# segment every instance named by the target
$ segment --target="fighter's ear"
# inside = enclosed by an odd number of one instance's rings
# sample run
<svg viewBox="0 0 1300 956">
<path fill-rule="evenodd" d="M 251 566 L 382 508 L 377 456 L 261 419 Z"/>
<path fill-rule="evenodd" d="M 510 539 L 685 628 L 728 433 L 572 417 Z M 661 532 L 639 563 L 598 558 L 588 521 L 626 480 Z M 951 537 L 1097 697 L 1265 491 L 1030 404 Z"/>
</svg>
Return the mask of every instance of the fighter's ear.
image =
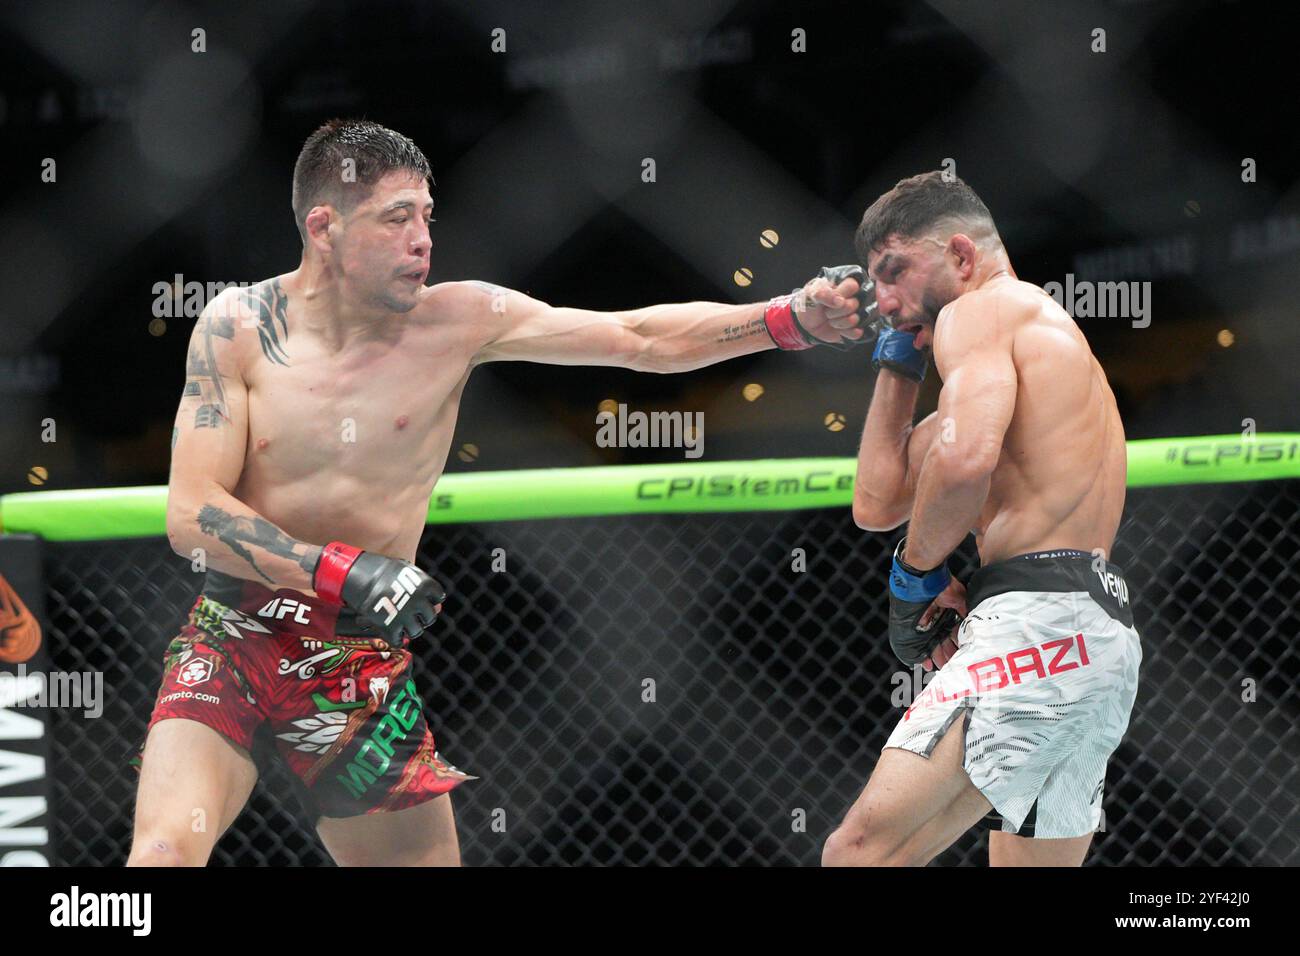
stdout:
<svg viewBox="0 0 1300 956">
<path fill-rule="evenodd" d="M 949 255 L 953 256 L 957 267 L 963 279 L 968 278 L 974 271 L 977 253 L 977 247 L 974 241 L 964 233 L 956 233 L 949 239 L 947 251 Z"/>
<path fill-rule="evenodd" d="M 329 235 L 329 226 L 337 218 L 337 213 L 333 206 L 326 204 L 314 206 L 304 218 L 305 235 L 307 244 L 315 247 L 322 252 L 328 251 L 332 241 Z"/>
</svg>

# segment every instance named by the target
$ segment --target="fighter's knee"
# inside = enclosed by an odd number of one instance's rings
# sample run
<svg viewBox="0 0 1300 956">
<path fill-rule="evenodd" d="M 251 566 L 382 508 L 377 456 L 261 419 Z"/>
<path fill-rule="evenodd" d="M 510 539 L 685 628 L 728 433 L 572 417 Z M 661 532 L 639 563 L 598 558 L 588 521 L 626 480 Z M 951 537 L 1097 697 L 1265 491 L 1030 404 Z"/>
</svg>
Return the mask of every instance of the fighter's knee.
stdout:
<svg viewBox="0 0 1300 956">
<path fill-rule="evenodd" d="M 830 867 L 852 866 L 857 857 L 861 842 L 861 838 L 848 832 L 842 827 L 832 832 L 824 843 L 821 860 L 821 866 Z"/>
<path fill-rule="evenodd" d="M 822 866 L 916 866 L 927 862 L 917 860 L 907 853 L 905 844 L 901 844 L 894 832 L 883 826 L 865 826 L 849 818 L 828 838 L 822 848 Z"/>
<path fill-rule="evenodd" d="M 133 867 L 173 867 L 202 866 L 206 864 L 211 848 L 204 842 L 193 840 L 178 840 L 162 834 L 140 834 L 133 842 L 127 865 Z"/>
<path fill-rule="evenodd" d="M 822 865 L 828 867 L 859 866 L 859 867 L 909 865 L 900 858 L 893 845 L 893 841 L 886 839 L 884 834 L 874 830 L 846 823 L 831 834 L 823 846 Z"/>
</svg>

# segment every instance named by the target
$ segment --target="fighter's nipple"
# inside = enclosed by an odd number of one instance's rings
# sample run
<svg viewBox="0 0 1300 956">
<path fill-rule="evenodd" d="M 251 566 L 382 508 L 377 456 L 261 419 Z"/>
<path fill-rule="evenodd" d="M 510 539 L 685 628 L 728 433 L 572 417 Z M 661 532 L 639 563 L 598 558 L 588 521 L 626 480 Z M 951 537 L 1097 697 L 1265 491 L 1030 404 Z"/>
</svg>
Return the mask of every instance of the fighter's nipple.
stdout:
<svg viewBox="0 0 1300 956">
<path fill-rule="evenodd" d="M 409 424 L 409 417 L 404 414 L 397 417 L 395 424 L 397 429 L 403 429 Z"/>
<path fill-rule="evenodd" d="M 256 443 L 256 448 L 260 451 L 265 450 L 269 444 L 269 440 L 264 437 L 258 439 Z"/>
</svg>

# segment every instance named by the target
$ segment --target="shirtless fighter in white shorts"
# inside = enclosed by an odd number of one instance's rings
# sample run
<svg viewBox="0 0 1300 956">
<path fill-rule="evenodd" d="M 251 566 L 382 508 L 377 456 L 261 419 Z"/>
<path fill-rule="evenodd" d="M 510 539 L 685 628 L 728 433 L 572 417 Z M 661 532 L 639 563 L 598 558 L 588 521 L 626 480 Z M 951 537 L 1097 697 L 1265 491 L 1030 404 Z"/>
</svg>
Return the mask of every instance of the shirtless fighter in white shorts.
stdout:
<svg viewBox="0 0 1300 956">
<path fill-rule="evenodd" d="M 1106 377 L 1073 319 L 1040 288 L 1017 279 L 987 207 L 966 184 L 935 172 L 904 179 L 867 209 L 855 239 L 887 330 L 877 341 L 873 362 L 879 371 L 861 445 L 852 514 L 862 529 L 882 532 L 911 521 L 895 553 L 890 579 L 889 643 L 903 664 L 940 670 L 899 719 L 863 792 L 824 847 L 825 865 L 925 865 L 992 810 L 1002 821 L 989 840 L 992 865 L 1080 865 L 1099 826 L 1106 763 L 1126 731 L 1136 692 L 1141 651 L 1123 571 L 1107 560 L 1122 515 L 1127 481 L 1124 430 Z M 913 427 L 915 404 L 931 348 L 943 383 L 937 411 Z M 965 587 L 949 575 L 944 561 L 973 529 L 982 565 Z M 830 308 L 840 297 L 823 284 L 814 294 Z"/>
</svg>

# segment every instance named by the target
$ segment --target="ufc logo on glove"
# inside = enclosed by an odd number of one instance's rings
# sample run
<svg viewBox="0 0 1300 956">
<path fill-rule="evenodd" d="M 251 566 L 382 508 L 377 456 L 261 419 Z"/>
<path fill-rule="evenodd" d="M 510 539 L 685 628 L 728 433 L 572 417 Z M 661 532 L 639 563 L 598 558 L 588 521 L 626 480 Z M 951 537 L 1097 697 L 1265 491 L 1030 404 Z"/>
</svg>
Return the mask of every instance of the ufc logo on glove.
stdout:
<svg viewBox="0 0 1300 956">
<path fill-rule="evenodd" d="M 376 612 L 387 612 L 384 621 L 385 625 L 391 624 L 396 615 L 405 605 L 420 583 L 420 578 L 415 569 L 407 567 L 401 570 L 391 584 L 392 596 L 383 596 L 372 609 Z"/>
</svg>

